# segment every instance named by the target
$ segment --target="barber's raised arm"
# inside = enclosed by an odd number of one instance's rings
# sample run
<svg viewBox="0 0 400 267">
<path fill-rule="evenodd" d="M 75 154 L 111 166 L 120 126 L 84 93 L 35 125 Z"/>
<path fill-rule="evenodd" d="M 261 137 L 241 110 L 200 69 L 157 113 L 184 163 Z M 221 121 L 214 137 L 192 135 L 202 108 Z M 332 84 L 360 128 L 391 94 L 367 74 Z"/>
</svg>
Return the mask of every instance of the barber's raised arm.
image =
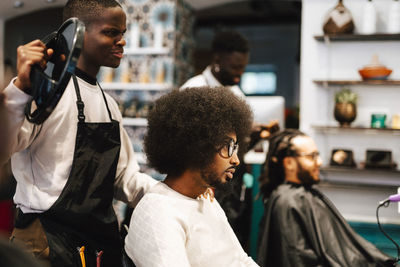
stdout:
<svg viewBox="0 0 400 267">
<path fill-rule="evenodd" d="M 30 94 L 31 83 L 30 78 L 30 73 L 33 65 L 37 65 L 44 69 L 48 59 L 53 53 L 52 49 L 46 49 L 46 46 L 39 40 L 35 40 L 27 44 L 17 47 L 17 75 L 4 90 L 1 94 L 1 107 L 0 120 L 2 128 L 0 143 L 0 164 L 7 162 L 14 153 L 22 150 L 29 146 L 40 128 L 30 123 L 25 123 L 25 116 L 24 111 L 26 103 L 32 98 Z"/>
</svg>

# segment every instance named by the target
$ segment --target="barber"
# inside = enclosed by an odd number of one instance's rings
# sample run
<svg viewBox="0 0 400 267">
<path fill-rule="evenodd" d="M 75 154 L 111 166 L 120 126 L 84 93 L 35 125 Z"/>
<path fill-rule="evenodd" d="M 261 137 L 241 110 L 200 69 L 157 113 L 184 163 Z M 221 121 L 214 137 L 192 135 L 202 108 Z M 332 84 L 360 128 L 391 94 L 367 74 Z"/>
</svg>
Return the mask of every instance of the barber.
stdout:
<svg viewBox="0 0 400 267">
<path fill-rule="evenodd" d="M 7 115 L 11 140 L 6 146 L 8 156 L 12 156 L 12 170 L 17 182 L 17 186 L 14 201 L 19 211 L 10 241 L 22 244 L 39 259 L 52 266 L 96 266 L 96 261 L 101 261 L 101 266 L 122 266 L 122 243 L 120 238 L 117 220 L 112 205 L 113 197 L 134 206 L 143 195 L 155 182 L 152 178 L 139 172 L 139 167 L 128 136 L 121 123 L 122 117 L 117 104 L 109 95 L 103 92 L 95 78 L 101 66 L 117 68 L 123 56 L 123 48 L 126 43 L 123 36 L 126 30 L 126 16 L 120 4 L 113 0 L 69 0 L 63 10 L 64 21 L 75 16 L 85 24 L 84 44 L 79 57 L 75 74 L 68 84 L 59 102 L 46 121 L 39 125 L 31 123 L 24 117 L 24 106 L 31 100 L 30 91 L 31 86 L 30 73 L 33 65 L 46 66 L 47 60 L 56 52 L 48 48 L 38 39 L 17 48 L 17 64 L 18 76 L 5 88 Z"/>
</svg>

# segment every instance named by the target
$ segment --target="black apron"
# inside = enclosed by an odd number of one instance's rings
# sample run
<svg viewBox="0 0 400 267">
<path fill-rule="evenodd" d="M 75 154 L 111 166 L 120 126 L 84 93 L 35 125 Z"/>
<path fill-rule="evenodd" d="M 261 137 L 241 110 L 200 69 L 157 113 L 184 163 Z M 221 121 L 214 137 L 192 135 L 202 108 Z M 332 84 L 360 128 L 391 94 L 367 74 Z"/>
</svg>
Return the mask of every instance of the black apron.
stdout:
<svg viewBox="0 0 400 267">
<path fill-rule="evenodd" d="M 120 149 L 120 134 L 118 121 L 113 120 L 103 91 L 102 92 L 111 123 L 85 123 L 84 104 L 81 99 L 77 78 L 73 77 L 77 97 L 78 123 L 74 156 L 69 178 L 60 196 L 50 209 L 43 213 L 39 217 L 47 236 L 50 250 L 50 259 L 53 267 L 68 266 L 84 266 L 83 259 L 87 267 L 96 266 L 122 266 L 122 243 L 119 233 L 117 219 L 112 204 L 116 171 Z M 84 247 L 83 253 L 78 252 Z"/>
</svg>

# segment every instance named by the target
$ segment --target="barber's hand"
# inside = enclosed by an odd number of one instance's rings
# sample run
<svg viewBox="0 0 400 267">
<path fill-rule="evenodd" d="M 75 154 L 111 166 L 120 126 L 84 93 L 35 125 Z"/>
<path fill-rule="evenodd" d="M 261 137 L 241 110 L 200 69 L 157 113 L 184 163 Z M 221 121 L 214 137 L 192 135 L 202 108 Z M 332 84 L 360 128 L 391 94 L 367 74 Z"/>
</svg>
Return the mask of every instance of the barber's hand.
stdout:
<svg viewBox="0 0 400 267">
<path fill-rule="evenodd" d="M 43 42 L 39 40 L 35 40 L 25 45 L 17 47 L 17 78 L 15 81 L 15 85 L 20 89 L 26 92 L 29 92 L 31 86 L 30 75 L 31 70 L 33 65 L 37 64 L 43 69 L 45 69 L 48 60 L 52 55 L 54 53 L 53 49 L 47 49 Z"/>
<path fill-rule="evenodd" d="M 261 139 L 267 139 L 273 134 L 278 131 L 279 131 L 279 124 L 277 120 L 273 120 L 268 124 L 262 124 L 254 123 L 253 125 L 249 143 L 248 148 L 248 150 L 252 149 Z"/>
</svg>

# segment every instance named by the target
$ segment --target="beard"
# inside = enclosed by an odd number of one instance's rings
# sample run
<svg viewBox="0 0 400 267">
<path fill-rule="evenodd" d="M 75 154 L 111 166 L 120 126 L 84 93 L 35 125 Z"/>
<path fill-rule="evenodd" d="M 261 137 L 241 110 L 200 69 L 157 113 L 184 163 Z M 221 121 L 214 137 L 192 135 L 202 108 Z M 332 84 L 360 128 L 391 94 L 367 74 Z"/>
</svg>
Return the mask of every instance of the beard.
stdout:
<svg viewBox="0 0 400 267">
<path fill-rule="evenodd" d="M 219 174 L 211 167 L 209 167 L 205 169 L 207 170 L 201 170 L 201 174 L 202 178 L 209 186 L 210 187 L 214 188 L 216 192 L 220 192 L 225 194 L 233 191 L 232 179 L 227 178 L 226 181 L 223 181 L 222 176 L 226 174 L 225 173 Z"/>
<path fill-rule="evenodd" d="M 229 73 L 223 69 L 222 68 L 218 74 L 218 79 L 223 86 L 232 86 L 238 84 L 233 81 L 233 78 L 230 73 Z"/>
<path fill-rule="evenodd" d="M 299 167 L 297 175 L 300 181 L 305 185 L 310 186 L 314 184 L 318 184 L 320 180 L 318 176 L 318 180 L 317 180 L 311 175 L 310 171 L 303 169 L 299 163 L 298 165 Z"/>
</svg>

